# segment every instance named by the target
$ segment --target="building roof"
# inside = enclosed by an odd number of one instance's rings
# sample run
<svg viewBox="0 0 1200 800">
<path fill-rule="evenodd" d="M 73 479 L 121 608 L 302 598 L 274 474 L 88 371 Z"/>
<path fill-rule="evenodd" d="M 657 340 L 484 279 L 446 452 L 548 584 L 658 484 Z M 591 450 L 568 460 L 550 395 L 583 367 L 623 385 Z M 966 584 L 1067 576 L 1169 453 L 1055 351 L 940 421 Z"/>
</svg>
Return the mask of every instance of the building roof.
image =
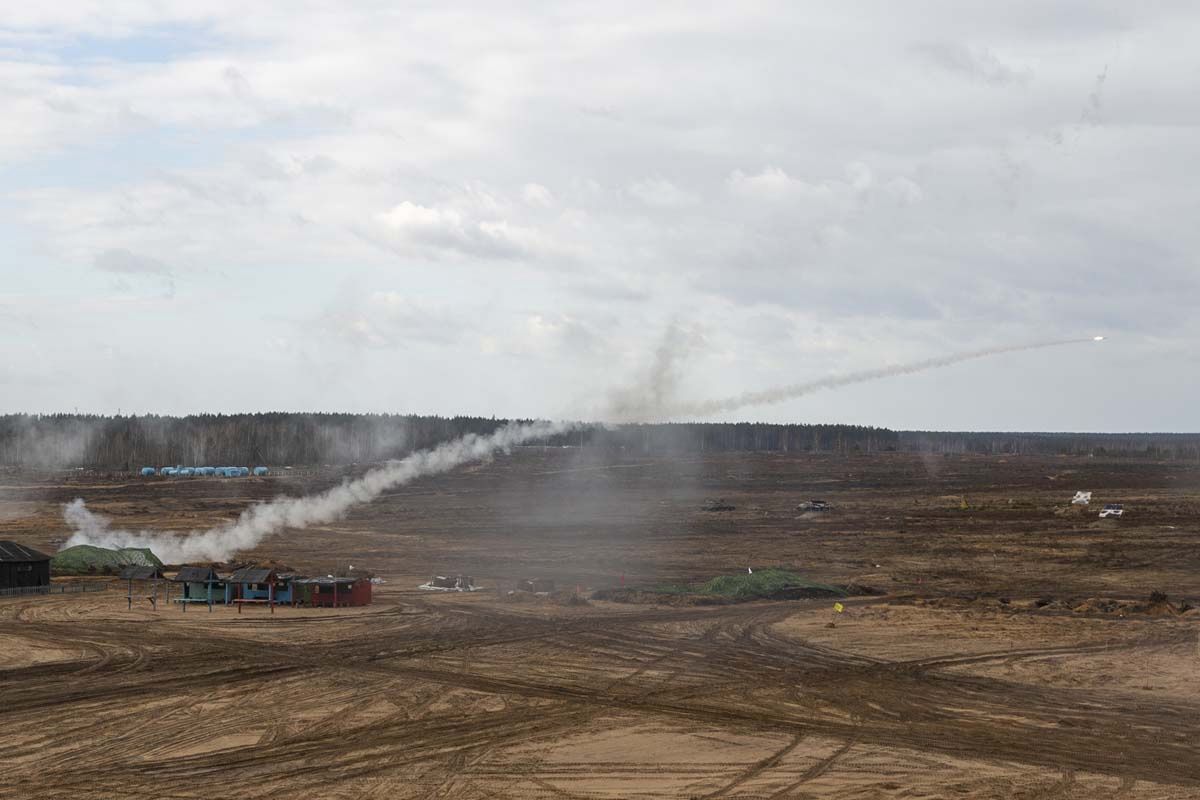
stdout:
<svg viewBox="0 0 1200 800">
<path fill-rule="evenodd" d="M 232 583 L 264 583 L 272 580 L 277 576 L 274 570 L 267 568 L 246 567 L 234 571 L 227 580 Z"/>
<path fill-rule="evenodd" d="M 153 566 L 141 566 L 131 565 L 122 569 L 118 576 L 121 580 L 151 580 L 162 577 L 161 570 Z"/>
<path fill-rule="evenodd" d="M 9 540 L 0 540 L 0 562 L 16 562 L 49 561 L 51 557 L 37 551 Z"/>
<path fill-rule="evenodd" d="M 320 577 L 298 578 L 295 583 L 302 584 L 324 586 L 331 586 L 336 585 L 340 587 L 351 587 L 360 580 L 365 580 L 365 578 L 357 577 Z"/>
<path fill-rule="evenodd" d="M 205 583 L 210 582 L 222 582 L 222 580 L 215 570 L 210 567 L 184 566 L 178 572 L 171 580 L 177 582 Z"/>
</svg>

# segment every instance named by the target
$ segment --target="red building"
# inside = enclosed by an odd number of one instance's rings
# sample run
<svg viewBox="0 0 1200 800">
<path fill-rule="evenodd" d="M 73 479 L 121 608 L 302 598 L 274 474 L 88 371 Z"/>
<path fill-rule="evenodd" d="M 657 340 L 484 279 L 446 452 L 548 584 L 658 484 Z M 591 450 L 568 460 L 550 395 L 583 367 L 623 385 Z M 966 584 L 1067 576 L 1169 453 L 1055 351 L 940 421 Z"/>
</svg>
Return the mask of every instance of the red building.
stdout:
<svg viewBox="0 0 1200 800">
<path fill-rule="evenodd" d="M 340 577 L 299 578 L 296 582 L 302 589 L 301 602 L 312 607 L 337 607 L 370 605 L 372 600 L 372 583 L 366 578 Z"/>
</svg>

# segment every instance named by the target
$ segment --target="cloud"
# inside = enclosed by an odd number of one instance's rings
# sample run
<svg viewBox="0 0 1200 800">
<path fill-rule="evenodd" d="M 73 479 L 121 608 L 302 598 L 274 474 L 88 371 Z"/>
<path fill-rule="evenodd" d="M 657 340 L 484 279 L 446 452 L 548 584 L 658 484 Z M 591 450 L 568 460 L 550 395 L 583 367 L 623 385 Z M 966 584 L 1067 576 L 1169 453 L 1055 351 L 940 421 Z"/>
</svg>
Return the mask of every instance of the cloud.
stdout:
<svg viewBox="0 0 1200 800">
<path fill-rule="evenodd" d="M 522 196 L 525 202 L 531 205 L 548 208 L 554 205 L 554 199 L 553 195 L 547 187 L 537 183 L 526 183 L 522 188 Z"/>
<path fill-rule="evenodd" d="M 172 274 L 172 269 L 164 263 L 156 259 L 134 253 L 124 248 L 115 248 L 106 250 L 95 257 L 94 263 L 97 269 L 107 272 L 130 275 L 145 275 L 168 276 Z"/>
<path fill-rule="evenodd" d="M 361 294 L 349 288 L 327 305 L 313 325 L 306 321 L 301 327 L 330 335 L 354 347 L 376 349 L 390 349 L 410 346 L 415 343 L 446 345 L 459 341 L 475 327 L 473 317 L 466 309 L 449 307 L 394 291 L 375 291 Z"/>
<path fill-rule="evenodd" d="M 696 205 L 700 199 L 694 194 L 682 190 L 666 179 L 659 177 L 634 182 L 629 188 L 629 193 L 634 197 L 646 205 L 663 208 L 681 208 Z"/>
<path fill-rule="evenodd" d="M 918 45 L 913 49 L 918 53 L 945 70 L 988 84 L 998 86 L 1028 83 L 1032 78 L 1032 68 L 1006 63 L 989 48 L 973 46 L 958 42 L 931 42 Z"/>
<path fill-rule="evenodd" d="M 535 258 L 552 250 L 551 243 L 535 229 L 513 224 L 503 219 L 474 219 L 451 207 L 429 206 L 404 201 L 374 216 L 375 228 L 381 240 L 390 246 L 400 249 L 421 250 L 432 253 L 450 253 L 487 259 Z"/>
<path fill-rule="evenodd" d="M 1081 15 L 1074 0 L 1023 0 L 961 16 L 943 2 L 920 0 L 904 13 L 775 2 L 742 7 L 566 4 L 548 16 L 529 4 L 420 4 L 395 17 L 374 4 L 210 3 L 64 2 L 14 9 L 0 34 L 0 93 L 8 124 L 0 128 L 2 277 L 14 291 L 40 298 L 38 355 L 5 356 L 62 364 L 82 399 L 128 406 L 146 394 L 130 376 L 181 385 L 238 375 L 239 402 L 308 405 L 348 403 L 300 359 L 343 364 L 340 374 L 369 388 L 354 396 L 446 409 L 534 413 L 560 408 L 576 391 L 602 397 L 614 364 L 639 362 L 669 319 L 706 322 L 712 347 L 696 357 L 696 389 L 723 395 L 773 382 L 771 371 L 870 368 L 879 358 L 917 359 L 949 341 L 968 349 L 1034 331 L 1053 339 L 1101 322 L 1109 332 L 1153 333 L 1178 351 L 1199 333 L 1184 309 L 1195 305 L 1199 236 L 1185 214 L 1195 190 L 1181 165 L 1200 155 L 1200 77 L 1187 58 L 1200 26 L 1185 4 L 1106 4 Z M 881 385 L 876 423 L 933 424 L 938 393 L 891 395 Z M 143 333 L 163 326 L 256 333 L 266 341 L 287 326 L 288 347 L 265 353 L 210 336 L 167 342 Z M 1144 420 L 1135 402 L 1116 399 L 1085 375 L 1071 383 L 1120 406 L 1109 418 Z M 93 340 L 120 344 L 121 369 L 91 372 Z M 33 386 L 10 401 L 29 407 L 62 401 Z M 1049 425 L 1028 409 L 986 424 Z M 158 280 L 181 284 L 170 304 L 144 290 Z M 839 416 L 839 405 L 779 410 Z M 980 390 L 1001 397 L 1010 384 L 984 380 Z M 337 290 L 349 274 L 359 282 L 343 299 Z M 439 378 L 414 384 L 402 377 L 415 371 Z M 498 389 L 485 397 L 470 388 L 483 380 Z M 1053 134 L 1068 132 L 1070 147 L 1054 146 Z"/>
</svg>

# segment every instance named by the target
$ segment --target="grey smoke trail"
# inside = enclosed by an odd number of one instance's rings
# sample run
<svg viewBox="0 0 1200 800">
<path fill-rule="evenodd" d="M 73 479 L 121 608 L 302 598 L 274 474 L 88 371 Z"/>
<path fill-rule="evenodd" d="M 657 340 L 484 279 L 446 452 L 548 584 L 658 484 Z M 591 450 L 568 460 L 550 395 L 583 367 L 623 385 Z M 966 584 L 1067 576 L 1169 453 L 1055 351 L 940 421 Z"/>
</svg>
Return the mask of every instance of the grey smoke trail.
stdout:
<svg viewBox="0 0 1200 800">
<path fill-rule="evenodd" d="M 499 451 L 506 451 L 511 447 L 566 431 L 574 425 L 566 422 L 535 422 L 531 423 L 511 423 L 486 436 L 470 435 L 428 450 L 418 451 L 400 460 L 370 471 L 361 477 L 317 494 L 303 497 L 283 497 L 249 507 L 236 521 L 210 529 L 178 535 L 159 531 L 132 531 L 113 529 L 107 519 L 90 512 L 81 498 L 64 507 L 64 517 L 74 532 L 64 546 L 88 544 L 111 548 L 128 547 L 148 547 L 164 562 L 177 564 L 192 561 L 226 561 L 236 552 L 252 548 L 266 537 L 288 528 L 301 528 L 331 522 L 341 517 L 352 507 L 373 501 L 386 491 L 421 477 L 445 472 L 465 463 L 484 459 Z"/>
<path fill-rule="evenodd" d="M 834 389 L 884 378 L 906 375 L 949 366 L 964 362 L 1009 353 L 1096 341 L 1104 337 L 1083 338 L 1045 341 L 962 352 L 894 366 L 871 369 L 758 391 L 746 392 L 724 398 L 705 401 L 664 403 L 639 407 L 628 406 L 617 410 L 616 421 L 626 422 L 685 417 L 704 417 L 748 407 L 775 404 L 804 396 L 822 390 Z"/>
<path fill-rule="evenodd" d="M 677 323 L 672 323 L 667 329 L 662 340 L 655 351 L 653 360 L 645 377 L 627 386 L 613 388 L 609 391 L 606 409 L 599 415 L 608 421 L 640 421 L 640 416 L 648 409 L 657 409 L 665 407 L 679 391 L 683 364 L 699 338 L 697 334 L 686 330 Z"/>
</svg>

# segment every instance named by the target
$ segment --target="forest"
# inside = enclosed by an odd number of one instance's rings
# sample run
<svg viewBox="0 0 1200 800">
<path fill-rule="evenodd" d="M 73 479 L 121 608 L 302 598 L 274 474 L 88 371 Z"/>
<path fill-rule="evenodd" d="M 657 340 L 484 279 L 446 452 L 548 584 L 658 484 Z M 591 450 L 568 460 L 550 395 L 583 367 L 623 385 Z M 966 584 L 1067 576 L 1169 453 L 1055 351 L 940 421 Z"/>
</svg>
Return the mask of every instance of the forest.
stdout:
<svg viewBox="0 0 1200 800">
<path fill-rule="evenodd" d="M 275 413 L 194 415 L 188 416 L 0 415 L 0 466 L 34 468 L 78 468 L 132 470 L 145 466 L 182 465 L 312 465 L 371 463 L 392 459 L 471 433 L 486 435 L 508 421 L 494 418 L 408 415 L 402 414 Z M 635 424 L 616 427 L 588 424 L 538 444 L 592 447 L 648 454 L 689 452 L 762 451 L 832 453 L 923 452 L 961 454 L 1063 454 L 1200 460 L 1200 434 L 1131 433 L 1127 434 L 897 431 L 876 427 L 826 424 L 777 424 L 743 422 Z"/>
</svg>

